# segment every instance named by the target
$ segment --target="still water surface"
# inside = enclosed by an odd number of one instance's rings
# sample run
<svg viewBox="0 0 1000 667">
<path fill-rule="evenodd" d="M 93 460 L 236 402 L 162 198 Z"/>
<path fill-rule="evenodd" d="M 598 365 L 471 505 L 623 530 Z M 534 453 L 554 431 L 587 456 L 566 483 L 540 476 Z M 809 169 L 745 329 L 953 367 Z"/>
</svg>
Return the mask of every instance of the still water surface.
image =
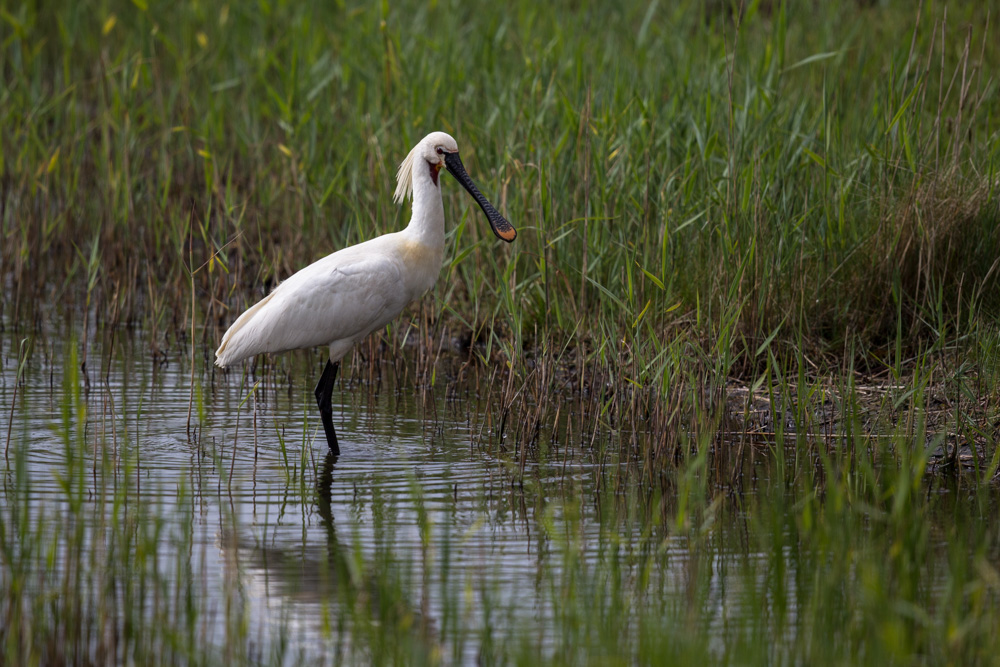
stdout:
<svg viewBox="0 0 1000 667">
<path fill-rule="evenodd" d="M 247 633 L 251 656 L 338 662 L 351 656 L 356 632 L 373 632 L 349 610 L 361 594 L 377 607 L 384 592 L 366 593 L 373 570 L 398 591 L 393 618 L 429 637 L 447 660 L 460 663 L 476 662 L 485 641 L 529 640 L 544 653 L 559 642 L 560 595 L 555 586 L 566 564 L 566 544 L 584 559 L 606 559 L 609 552 L 621 553 L 624 580 L 640 579 L 661 608 L 682 617 L 698 613 L 701 627 L 718 629 L 720 639 L 776 586 L 786 597 L 781 611 L 794 619 L 799 578 L 782 522 L 770 527 L 781 535 L 746 537 L 747 524 L 738 511 L 703 529 L 697 561 L 691 561 L 690 533 L 671 533 L 647 506 L 597 491 L 611 473 L 584 448 L 561 446 L 555 433 L 547 464 L 531 456 L 521 477 L 515 458 L 497 448 L 487 408 L 473 390 L 459 395 L 441 378 L 436 389 L 395 388 L 391 370 L 377 388 L 359 381 L 338 382 L 333 409 L 343 455 L 329 458 L 312 399 L 312 386 L 323 361 L 318 354 L 280 358 L 262 379 L 237 371 L 224 376 L 199 356 L 193 381 L 188 358 L 151 358 L 148 340 L 126 336 L 115 341 L 112 352 L 92 342 L 88 349 L 90 390 L 70 366 L 77 343 L 70 339 L 35 345 L 18 383 L 18 344 L 9 336 L 3 350 L 0 402 L 10 420 L 7 485 L 1 502 L 27 504 L 38 517 L 66 510 L 69 461 L 83 458 L 84 531 L 115 518 L 107 490 L 128 487 L 127 502 L 145 504 L 163 525 L 155 549 L 168 577 L 181 577 L 202 610 L 198 635 L 211 645 L 225 646 L 236 616 Z M 10 487 L 12 463 L 20 452 L 31 481 L 28 489 Z M 352 573 L 357 589 L 345 595 L 344 572 Z M 755 549 L 753 544 L 778 543 L 777 552 Z M 654 548 L 654 567 L 638 556 Z M 785 622 L 779 634 L 795 633 L 795 624 Z M 385 623 L 385 615 L 373 612 L 370 624 Z M 358 575 L 359 562 L 371 571 Z"/>
<path fill-rule="evenodd" d="M 301 372 L 281 374 L 281 388 L 268 376 L 251 392 L 257 378 L 200 367 L 193 389 L 188 359 L 149 359 L 148 343 L 137 337 L 118 341 L 113 356 L 93 344 L 88 349 L 90 389 L 67 367 L 73 342 L 62 343 L 63 353 L 32 351 L 15 392 L 18 350 L 11 341 L 4 355 L 0 403 L 13 407 L 11 450 L 22 448 L 31 481 L 29 497 L 19 499 L 41 514 L 66 505 L 67 458 L 84 455 L 86 501 L 98 509 L 82 516 L 98 516 L 102 486 L 130 485 L 131 501 L 149 504 L 165 522 L 159 557 L 164 564 L 176 562 L 172 531 L 191 529 L 189 574 L 211 618 L 204 638 L 221 644 L 227 631 L 223 610 L 236 594 L 261 655 L 273 653 L 272 641 L 291 642 L 285 650 L 296 656 L 317 657 L 343 651 L 350 633 L 330 627 L 330 608 L 339 604 L 334 562 L 345 551 L 365 562 L 397 567 L 415 618 L 432 632 L 444 622 L 473 627 L 482 624 L 481 599 L 534 627 L 553 612 L 536 594 L 542 574 L 550 566 L 537 512 L 555 500 L 546 516 L 551 531 L 570 530 L 559 525 L 563 495 L 573 497 L 575 539 L 598 541 L 602 533 L 592 504 L 576 502 L 592 495 L 597 467 L 577 452 L 568 452 L 556 469 L 540 472 L 530 463 L 527 492 L 511 465 L 478 447 L 486 417 L 477 401 L 447 399 L 445 389 L 418 392 L 395 389 L 390 378 L 376 391 L 362 383 L 339 383 L 333 401 L 343 456 L 330 458 L 312 400 L 312 379 L 305 353 L 292 361 Z M 445 651 L 463 660 L 475 657 L 475 638 L 451 631 Z M 74 385 L 79 392 L 78 403 L 69 405 Z M 109 471 L 94 461 L 110 459 Z"/>
</svg>

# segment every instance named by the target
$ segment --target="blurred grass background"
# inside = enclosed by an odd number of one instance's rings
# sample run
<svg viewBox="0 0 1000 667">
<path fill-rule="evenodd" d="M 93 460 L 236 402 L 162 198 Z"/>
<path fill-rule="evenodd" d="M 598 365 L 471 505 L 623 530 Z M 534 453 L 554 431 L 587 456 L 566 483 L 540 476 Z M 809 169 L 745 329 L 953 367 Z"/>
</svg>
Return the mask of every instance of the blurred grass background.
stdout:
<svg viewBox="0 0 1000 667">
<path fill-rule="evenodd" d="M 519 349 L 550 339 L 591 350 L 624 343 L 644 359 L 656 358 L 658 341 L 686 336 L 707 350 L 727 348 L 736 375 L 758 368 L 762 344 L 825 369 L 851 355 L 873 370 L 897 364 L 928 343 L 978 329 L 981 315 L 996 324 L 998 224 L 997 41 L 988 37 L 992 18 L 983 3 L 846 2 L 842 3 L 627 3 L 589 7 L 571 3 L 161 3 L 135 2 L 19 3 L 2 8 L 2 256 L 8 316 L 19 322 L 32 299 L 93 299 L 101 311 L 157 330 L 187 317 L 189 269 L 198 267 L 196 317 L 220 328 L 277 280 L 334 249 L 404 226 L 409 213 L 390 203 L 396 165 L 418 139 L 435 128 L 455 134 L 474 178 L 522 232 L 515 246 L 500 249 L 461 190 L 445 184 L 451 251 L 433 309 L 473 338 L 497 331 Z"/>
</svg>

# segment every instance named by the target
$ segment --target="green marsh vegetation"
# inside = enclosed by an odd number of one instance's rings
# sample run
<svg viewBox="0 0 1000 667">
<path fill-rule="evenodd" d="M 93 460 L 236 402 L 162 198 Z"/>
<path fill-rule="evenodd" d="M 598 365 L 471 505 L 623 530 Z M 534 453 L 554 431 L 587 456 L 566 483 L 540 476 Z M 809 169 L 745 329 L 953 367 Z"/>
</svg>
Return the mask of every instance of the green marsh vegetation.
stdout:
<svg viewBox="0 0 1000 667">
<path fill-rule="evenodd" d="M 293 619 L 261 650 L 243 579 L 223 579 L 219 591 L 194 577 L 205 505 L 227 537 L 247 527 L 238 499 L 260 450 L 284 497 L 304 515 L 358 502 L 387 526 L 415 519 L 421 548 L 401 549 L 386 529 L 359 548 L 357 533 L 328 518 L 320 564 L 334 608 L 317 601 L 318 638 L 360 661 L 584 662 L 982 662 L 997 654 L 1000 549 L 996 525 L 1000 372 L 1000 121 L 998 20 L 984 3 L 629 3 L 584 9 L 568 3 L 161 3 L 6 4 L 0 10 L 0 208 L 5 479 L 0 513 L 0 635 L 5 662 L 294 661 Z M 431 425 L 431 441 L 461 426 L 452 446 L 495 479 L 473 498 L 432 494 L 418 476 L 392 493 L 365 488 L 324 502 L 317 478 L 352 479 L 350 469 L 326 470 L 305 414 L 320 353 L 263 359 L 244 376 L 212 369 L 214 345 L 235 316 L 288 274 L 334 249 L 400 228 L 409 214 L 390 203 L 396 166 L 416 140 L 435 128 L 455 135 L 471 174 L 521 232 L 515 245 L 501 249 L 463 193 L 444 178 L 450 249 L 436 290 L 350 358 L 342 380 L 343 420 L 361 434 L 399 403 Z M 495 579 L 470 576 L 459 565 L 465 536 L 422 508 L 426 495 L 458 516 L 516 517 L 536 538 L 535 606 L 525 611 Z M 176 430 L 191 461 L 176 480 L 149 481 L 150 444 L 167 427 L 143 426 L 150 414 Z M 32 417 L 41 404 L 54 415 L 40 442 Z M 52 443 L 54 474 L 32 456 L 41 441 Z M 438 586 L 434 605 L 412 612 L 421 591 Z"/>
</svg>

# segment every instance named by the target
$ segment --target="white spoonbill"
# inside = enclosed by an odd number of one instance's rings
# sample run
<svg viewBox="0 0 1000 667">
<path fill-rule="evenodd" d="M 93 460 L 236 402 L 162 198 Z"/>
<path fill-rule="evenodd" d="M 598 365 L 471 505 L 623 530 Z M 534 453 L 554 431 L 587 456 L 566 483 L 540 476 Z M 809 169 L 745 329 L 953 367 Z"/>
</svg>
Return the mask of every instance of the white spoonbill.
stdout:
<svg viewBox="0 0 1000 667">
<path fill-rule="evenodd" d="M 412 193 L 412 216 L 406 228 L 339 250 L 305 267 L 278 285 L 270 294 L 242 314 L 226 332 L 216 353 L 216 365 L 226 368 L 261 353 L 271 353 L 329 345 L 329 359 L 315 391 L 316 398 L 330 451 L 335 457 L 340 451 L 332 419 L 331 397 L 341 358 L 359 341 L 397 317 L 405 307 L 433 286 L 441 267 L 444 249 L 444 213 L 438 174 L 444 168 L 463 185 L 484 211 L 497 237 L 511 243 L 517 232 L 480 192 L 461 164 L 456 140 L 445 132 L 433 132 L 421 140 L 400 164 L 394 198 L 399 205 Z"/>
</svg>

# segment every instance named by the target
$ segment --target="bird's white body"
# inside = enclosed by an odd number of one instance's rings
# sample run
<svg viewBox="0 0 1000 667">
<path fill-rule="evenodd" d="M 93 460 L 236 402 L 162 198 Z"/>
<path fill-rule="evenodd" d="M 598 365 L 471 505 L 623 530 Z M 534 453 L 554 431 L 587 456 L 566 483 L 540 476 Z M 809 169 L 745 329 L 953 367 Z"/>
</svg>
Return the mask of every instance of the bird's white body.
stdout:
<svg viewBox="0 0 1000 667">
<path fill-rule="evenodd" d="M 315 393 L 331 456 L 339 456 L 340 450 L 332 418 L 331 398 L 341 358 L 360 340 L 395 319 L 407 305 L 432 287 L 441 269 L 444 249 L 444 215 L 439 176 L 442 169 L 447 169 L 480 205 L 498 238 L 512 243 L 517 231 L 485 198 L 463 168 L 455 140 L 444 132 L 433 132 L 420 141 L 400 164 L 394 200 L 401 204 L 412 192 L 413 202 L 411 219 L 405 230 L 384 235 L 334 253 L 298 271 L 276 287 L 273 292 L 242 314 L 224 335 L 216 354 L 216 364 L 226 368 L 254 355 L 327 345 L 330 356 Z"/>
<path fill-rule="evenodd" d="M 400 169 L 399 180 L 410 179 L 413 197 L 413 212 L 408 226 L 400 232 L 386 234 L 333 253 L 300 270 L 281 283 L 266 297 L 241 315 L 225 334 L 216 354 L 218 366 L 230 366 L 255 355 L 328 345 L 332 362 L 341 359 L 355 344 L 399 315 L 405 307 L 432 287 L 440 271 L 444 249 L 444 211 L 437 174 L 419 164 L 407 164 L 421 146 L 454 139 L 443 133 L 433 133 L 417 145 Z"/>
<path fill-rule="evenodd" d="M 358 342 L 399 315 L 406 306 L 433 286 L 440 268 L 443 254 L 443 234 L 440 244 L 427 244 L 405 231 L 388 234 L 334 253 L 306 267 L 285 280 L 270 294 L 243 314 L 227 332 L 217 352 L 217 364 L 228 367 L 258 353 L 283 351 L 329 345 L 331 360 L 339 360 Z"/>
</svg>

